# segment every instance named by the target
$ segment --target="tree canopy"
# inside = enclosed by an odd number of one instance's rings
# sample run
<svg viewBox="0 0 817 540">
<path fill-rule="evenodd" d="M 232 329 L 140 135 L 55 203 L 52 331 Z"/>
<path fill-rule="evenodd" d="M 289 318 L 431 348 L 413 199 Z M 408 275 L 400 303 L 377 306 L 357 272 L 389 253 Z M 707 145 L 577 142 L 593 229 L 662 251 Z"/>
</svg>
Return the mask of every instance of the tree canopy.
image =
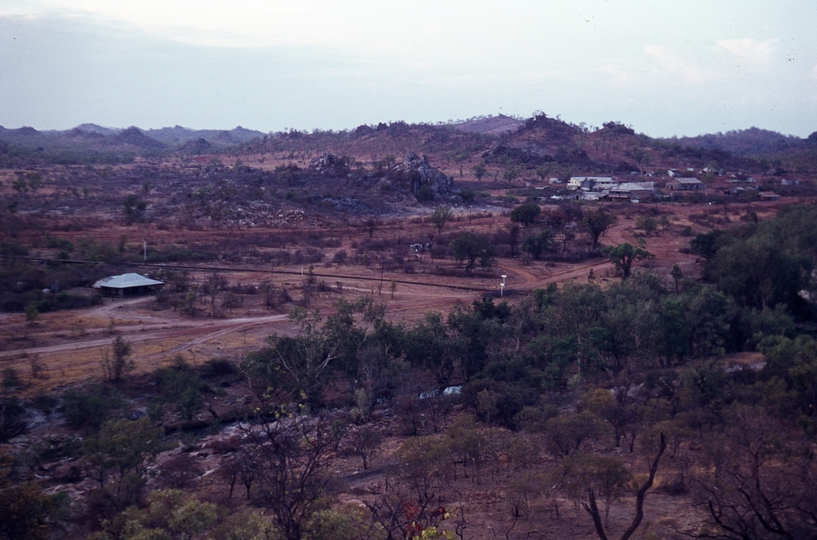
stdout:
<svg viewBox="0 0 817 540">
<path fill-rule="evenodd" d="M 511 216 L 510 218 L 512 222 L 528 225 L 535 223 L 536 219 L 541 213 L 541 208 L 536 203 L 527 203 L 517 207 L 511 212 Z"/>
<path fill-rule="evenodd" d="M 467 232 L 459 235 L 452 240 L 449 245 L 449 251 L 458 262 L 466 261 L 465 271 L 470 272 L 475 266 L 477 259 L 480 261 L 480 266 L 487 267 L 493 263 L 494 255 L 494 247 L 486 235 Z"/>
</svg>

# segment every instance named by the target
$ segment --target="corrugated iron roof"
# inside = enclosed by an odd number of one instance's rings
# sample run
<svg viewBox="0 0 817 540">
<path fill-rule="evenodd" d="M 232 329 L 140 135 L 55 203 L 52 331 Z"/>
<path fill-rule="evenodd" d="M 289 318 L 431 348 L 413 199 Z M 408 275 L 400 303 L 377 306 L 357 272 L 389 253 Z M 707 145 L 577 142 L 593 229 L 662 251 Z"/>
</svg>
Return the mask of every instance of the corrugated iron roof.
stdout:
<svg viewBox="0 0 817 540">
<path fill-rule="evenodd" d="M 135 273 L 129 273 L 121 275 L 106 277 L 93 284 L 93 288 L 99 288 L 104 287 L 121 289 L 125 288 L 147 286 L 164 284 L 164 282 L 151 279 Z"/>
</svg>

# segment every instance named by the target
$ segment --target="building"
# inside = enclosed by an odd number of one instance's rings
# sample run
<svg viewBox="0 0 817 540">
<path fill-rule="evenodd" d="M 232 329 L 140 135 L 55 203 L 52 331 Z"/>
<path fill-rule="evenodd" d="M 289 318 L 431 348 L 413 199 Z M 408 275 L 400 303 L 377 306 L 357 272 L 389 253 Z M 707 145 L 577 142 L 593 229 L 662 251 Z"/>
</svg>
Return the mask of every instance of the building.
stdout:
<svg viewBox="0 0 817 540">
<path fill-rule="evenodd" d="M 92 287 L 99 290 L 102 294 L 114 296 L 134 296 L 149 293 L 162 288 L 164 282 L 151 279 L 135 273 L 128 273 L 126 274 L 104 278 L 94 283 Z"/>
<path fill-rule="evenodd" d="M 619 199 L 628 200 L 635 199 L 651 195 L 654 191 L 654 182 L 629 182 L 627 183 L 623 183 L 610 190 L 609 195 L 609 199 Z"/>
<path fill-rule="evenodd" d="M 610 177 L 571 177 L 566 188 L 574 190 L 580 189 L 584 190 L 601 191 L 605 189 L 609 189 L 616 186 L 618 184 Z"/>
<path fill-rule="evenodd" d="M 705 184 L 698 179 L 693 177 L 683 177 L 685 178 L 676 177 L 666 183 L 666 188 L 675 191 L 693 191 L 705 189 Z"/>
<path fill-rule="evenodd" d="M 760 191 L 759 194 L 760 199 L 764 201 L 776 201 L 780 200 L 780 195 L 777 194 L 773 192 L 765 191 Z"/>
</svg>

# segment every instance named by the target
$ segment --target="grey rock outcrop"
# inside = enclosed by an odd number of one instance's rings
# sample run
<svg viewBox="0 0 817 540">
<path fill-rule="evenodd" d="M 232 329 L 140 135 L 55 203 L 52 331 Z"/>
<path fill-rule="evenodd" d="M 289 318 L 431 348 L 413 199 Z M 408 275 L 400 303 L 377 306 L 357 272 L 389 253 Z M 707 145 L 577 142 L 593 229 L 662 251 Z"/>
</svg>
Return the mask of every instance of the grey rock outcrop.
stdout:
<svg viewBox="0 0 817 540">
<path fill-rule="evenodd" d="M 455 192 L 453 182 L 453 178 L 447 176 L 439 170 L 430 165 L 426 156 L 418 157 L 414 152 L 410 152 L 405 158 L 403 162 L 395 166 L 393 170 L 399 172 L 403 173 L 410 182 L 411 192 L 416 195 L 422 186 L 428 186 L 433 192 L 435 197 L 449 195 Z"/>
<path fill-rule="evenodd" d="M 346 175 L 351 171 L 343 159 L 334 154 L 328 153 L 323 153 L 321 157 L 311 160 L 309 166 L 310 169 L 323 175 L 330 176 L 341 176 Z"/>
</svg>

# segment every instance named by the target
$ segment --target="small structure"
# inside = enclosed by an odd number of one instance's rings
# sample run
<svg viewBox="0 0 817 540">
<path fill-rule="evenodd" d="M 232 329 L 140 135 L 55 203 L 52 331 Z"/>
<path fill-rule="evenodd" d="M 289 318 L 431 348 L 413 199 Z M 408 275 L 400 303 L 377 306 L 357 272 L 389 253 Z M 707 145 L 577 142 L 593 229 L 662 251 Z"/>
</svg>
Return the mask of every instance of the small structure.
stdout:
<svg viewBox="0 0 817 540">
<path fill-rule="evenodd" d="M 149 293 L 162 288 L 164 282 L 159 281 L 148 278 L 136 273 L 128 273 L 126 274 L 104 278 L 94 283 L 92 287 L 99 290 L 102 294 L 114 296 L 134 296 Z"/>
<path fill-rule="evenodd" d="M 767 191 L 760 191 L 759 194 L 760 199 L 764 201 L 776 201 L 780 200 L 780 195 L 776 194 L 775 192 Z"/>
<path fill-rule="evenodd" d="M 612 199 L 633 200 L 631 199 L 648 196 L 654 192 L 654 182 L 632 182 L 630 183 L 623 183 L 615 188 L 610 190 L 608 198 Z"/>
<path fill-rule="evenodd" d="M 666 183 L 666 188 L 670 190 L 691 191 L 701 190 L 705 189 L 705 184 L 698 179 L 693 177 L 676 177 Z"/>
<path fill-rule="evenodd" d="M 726 182 L 733 183 L 747 183 L 751 184 L 756 183 L 756 178 L 741 173 L 733 175 Z"/>
<path fill-rule="evenodd" d="M 571 177 L 567 184 L 568 189 L 576 190 L 580 189 L 584 190 L 601 191 L 605 189 L 609 189 L 616 186 L 617 184 L 612 177 L 585 177 Z"/>
</svg>

